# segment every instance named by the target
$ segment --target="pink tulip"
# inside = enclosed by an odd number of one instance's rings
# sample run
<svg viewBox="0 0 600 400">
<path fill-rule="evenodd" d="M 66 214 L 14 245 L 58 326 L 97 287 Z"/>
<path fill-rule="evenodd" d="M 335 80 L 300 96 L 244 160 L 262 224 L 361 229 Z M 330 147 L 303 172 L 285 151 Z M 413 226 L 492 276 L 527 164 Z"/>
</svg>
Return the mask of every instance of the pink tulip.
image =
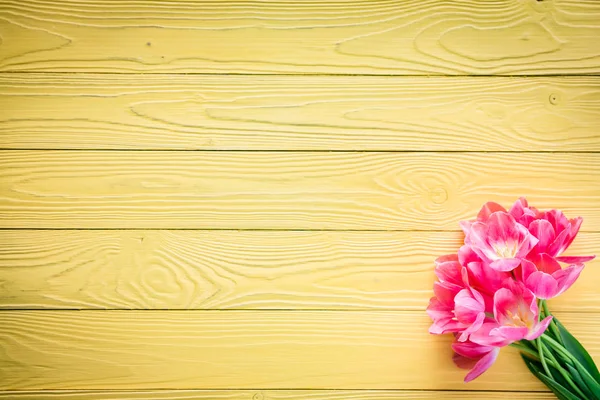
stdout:
<svg viewBox="0 0 600 400">
<path fill-rule="evenodd" d="M 553 316 L 549 316 L 539 322 L 539 309 L 537 304 L 537 300 L 533 293 L 520 282 L 512 281 L 507 281 L 508 287 L 500 289 L 494 294 L 494 317 L 499 326 L 488 331 L 490 336 L 496 336 L 511 343 L 524 339 L 527 340 L 533 340 L 540 336 L 546 330 Z M 492 344 L 484 342 L 479 344 Z"/>
<path fill-rule="evenodd" d="M 514 217 L 516 221 L 527 227 L 534 220 L 540 218 L 542 213 L 533 207 L 529 207 L 527 201 L 524 197 L 520 197 L 514 204 L 508 212 Z M 465 234 L 467 236 L 471 225 L 475 222 L 487 222 L 491 215 L 496 212 L 507 212 L 507 210 L 500 204 L 493 202 L 487 202 L 481 209 L 478 214 L 476 220 L 472 221 L 461 221 L 460 224 Z"/>
<path fill-rule="evenodd" d="M 557 296 L 565 292 L 576 281 L 584 267 L 584 264 L 573 264 L 563 270 L 559 263 L 552 257 L 545 253 L 534 256 L 531 260 L 523 260 L 521 266 L 515 271 L 516 275 L 535 296 L 542 299 L 549 299 Z"/>
<path fill-rule="evenodd" d="M 429 329 L 430 334 L 442 334 L 450 332 L 458 332 L 464 329 L 461 323 L 455 318 L 454 311 L 454 299 L 455 297 L 461 289 L 443 282 L 434 282 L 434 297 L 431 298 L 426 311 L 433 322 Z"/>
<path fill-rule="evenodd" d="M 509 212 L 515 219 L 518 222 L 524 226 L 527 227 L 535 220 L 540 218 L 544 214 L 537 209 L 529 206 L 527 201 L 523 196 L 514 203 Z"/>
<path fill-rule="evenodd" d="M 524 226 L 516 222 L 513 216 L 506 212 L 498 211 L 491 214 L 486 222 L 474 222 L 470 227 L 468 234 L 465 239 L 465 243 L 470 246 L 475 253 L 487 264 L 492 268 L 501 271 L 510 271 L 517 267 L 535 245 L 538 241 Z"/>
<path fill-rule="evenodd" d="M 499 347 L 487 346 L 477 344 L 470 341 L 461 342 L 456 341 L 451 345 L 455 353 L 453 359 L 454 362 L 458 367 L 471 370 L 466 376 L 464 380 L 465 382 L 469 382 L 478 377 L 491 367 L 495 361 L 499 353 L 500 349 Z"/>
<path fill-rule="evenodd" d="M 557 210 L 553 210 L 542 212 L 533 207 L 529 207 L 526 198 L 520 198 L 512 207 L 509 212 L 514 217 L 516 221 L 528 228 L 532 235 L 536 237 L 539 241 L 530 254 L 530 257 L 543 253 L 556 257 L 558 261 L 573 264 L 586 262 L 594 259 L 594 256 L 581 256 L 559 257 L 570 245 L 576 237 L 582 223 L 583 219 L 579 217 L 572 219 L 567 219 L 561 211 Z"/>
<path fill-rule="evenodd" d="M 439 257 L 435 260 L 436 268 L 435 273 L 439 280 L 450 285 L 456 285 L 458 290 L 460 290 L 465 287 L 462 275 L 462 266 L 459 262 L 457 254 L 452 254 Z"/>
<path fill-rule="evenodd" d="M 430 301 L 427 312 L 433 322 L 430 328 L 430 333 L 439 334 L 450 332 L 460 332 L 459 340 L 463 341 L 467 340 L 469 334 L 479 329 L 485 320 L 486 303 L 482 295 L 476 290 L 469 286 L 467 269 L 458 263 L 458 258 L 456 254 L 439 257 L 436 261 L 435 272 L 439 281 L 434 283 L 434 297 Z"/>
<path fill-rule="evenodd" d="M 459 322 L 461 330 L 458 340 L 463 341 L 467 340 L 468 336 L 472 333 L 480 329 L 486 317 L 485 310 L 485 303 L 481 294 L 474 289 L 470 288 L 466 288 L 461 290 L 454 298 L 455 305 L 454 312 L 457 321 Z"/>
</svg>

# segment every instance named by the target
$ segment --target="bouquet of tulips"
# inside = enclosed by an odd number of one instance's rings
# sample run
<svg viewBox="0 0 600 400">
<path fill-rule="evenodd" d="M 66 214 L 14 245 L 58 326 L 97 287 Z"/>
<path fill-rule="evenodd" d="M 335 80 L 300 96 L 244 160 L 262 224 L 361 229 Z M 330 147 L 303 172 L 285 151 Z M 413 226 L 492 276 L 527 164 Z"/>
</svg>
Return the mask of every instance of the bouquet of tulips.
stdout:
<svg viewBox="0 0 600 400">
<path fill-rule="evenodd" d="M 561 256 L 577 236 L 583 218 L 568 219 L 560 210 L 541 211 L 528 205 L 526 199 L 520 198 L 508 211 L 499 204 L 491 202 L 484 205 L 475 220 L 460 222 L 465 235 L 464 244 L 457 253 L 438 257 L 435 272 L 438 278 L 434 285 L 434 295 L 426 311 L 433 321 L 429 332 L 433 334 L 453 333 L 454 362 L 457 366 L 470 370 L 465 378 L 465 383 L 475 379 L 492 366 L 503 346 L 517 347 L 530 371 L 561 399 L 600 399 L 600 374 L 593 360 L 584 348 L 548 310 L 546 300 L 560 295 L 574 283 L 584 268 L 584 262 L 592 260 L 595 256 Z"/>
</svg>

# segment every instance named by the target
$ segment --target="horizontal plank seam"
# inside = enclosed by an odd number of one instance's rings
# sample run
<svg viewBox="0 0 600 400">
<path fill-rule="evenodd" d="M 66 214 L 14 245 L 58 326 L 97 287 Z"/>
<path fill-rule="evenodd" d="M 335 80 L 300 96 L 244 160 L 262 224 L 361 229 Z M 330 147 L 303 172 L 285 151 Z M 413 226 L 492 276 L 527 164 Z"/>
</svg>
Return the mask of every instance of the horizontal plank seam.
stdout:
<svg viewBox="0 0 600 400">
<path fill-rule="evenodd" d="M 105 392 L 128 393 L 145 393 L 158 391 L 173 392 L 203 392 L 216 391 L 229 392 L 264 391 L 274 392 L 293 391 L 302 392 L 306 391 L 317 392 L 340 391 L 345 392 L 394 392 L 399 393 L 422 392 L 443 393 L 447 392 L 468 393 L 530 393 L 532 394 L 543 393 L 549 392 L 544 390 L 537 391 L 525 390 L 497 390 L 467 389 L 463 390 L 457 389 L 376 389 L 360 388 L 354 389 L 322 388 L 315 389 L 307 388 L 279 388 L 275 389 L 267 388 L 255 388 L 233 389 L 228 388 L 224 389 L 220 388 L 198 389 L 141 389 L 137 390 L 127 389 L 118 389 L 104 388 L 102 389 L 83 389 L 79 390 L 67 389 L 39 389 L 35 390 L 27 389 L 22 390 L 14 389 L 8 389 L 0 390 L 0 394 L 5 393 L 92 393 Z"/>
<path fill-rule="evenodd" d="M 599 154 L 599 151 L 571 150 L 573 151 L 550 150 L 531 151 L 527 150 L 423 150 L 351 150 L 329 149 L 316 149 L 312 150 L 300 149 L 251 149 L 247 150 L 239 149 L 163 149 L 159 148 L 153 149 L 117 148 L 13 148 L 0 148 L 0 151 L 50 151 L 73 152 L 160 152 L 165 153 L 170 152 L 179 153 L 183 152 L 212 153 L 218 152 L 237 153 L 353 153 L 413 153 L 426 153 L 430 154 L 441 153 L 466 154 L 512 154 L 516 153 L 533 154 Z"/>
<path fill-rule="evenodd" d="M 158 231 L 162 232 L 175 231 L 188 231 L 209 232 L 213 231 L 226 232 L 314 232 L 404 232 L 427 233 L 431 232 L 446 233 L 450 233 L 463 232 L 459 229 L 454 230 L 432 229 L 341 229 L 320 229 L 316 228 L 310 229 L 281 229 L 275 228 L 271 229 L 265 228 L 242 228 L 238 229 L 224 228 L 156 228 L 152 227 L 134 228 L 130 227 L 124 228 L 113 228 L 109 227 L 105 228 L 100 227 L 80 228 L 32 228 L 10 227 L 0 227 L 0 231 Z M 600 233 L 600 230 L 584 230 L 585 233 Z"/>
<path fill-rule="evenodd" d="M 224 76 L 273 77 L 285 77 L 289 76 L 308 77 L 328 77 L 332 76 L 351 77 L 389 77 L 426 78 L 430 77 L 463 78 L 531 78 L 554 77 L 600 77 L 600 73 L 587 73 L 561 74 L 557 73 L 535 74 L 454 74 L 454 75 L 430 73 L 424 74 L 385 74 L 367 73 L 361 74 L 341 73 L 258 73 L 218 72 L 214 73 L 200 72 L 154 72 L 150 71 L 138 72 L 112 72 L 108 71 L 92 72 L 49 70 L 42 71 L 19 70 L 2 70 L 0 74 L 35 74 L 42 75 L 46 74 L 69 75 L 112 75 L 135 76 L 149 75 L 156 76 Z"/>
<path fill-rule="evenodd" d="M 30 312 L 51 312 L 56 313 L 91 312 L 95 313 L 110 312 L 142 312 L 146 313 L 151 312 L 174 312 L 197 313 L 222 313 L 235 312 L 254 313 L 258 312 L 263 313 L 279 312 L 294 313 L 316 313 L 325 312 L 329 313 L 333 312 L 338 313 L 385 313 L 394 314 L 398 313 L 409 314 L 420 314 L 425 315 L 425 309 L 421 310 L 413 309 L 388 309 L 366 308 L 339 309 L 323 308 L 319 309 L 301 308 L 271 308 L 267 309 L 257 308 L 237 308 L 215 309 L 205 309 L 197 308 L 193 309 L 187 308 L 118 308 L 2 308 L 0 305 L 0 314 L 7 313 Z M 587 311 L 578 309 L 574 310 L 562 311 L 563 314 L 578 315 L 598 315 L 600 318 L 600 311 Z"/>
</svg>

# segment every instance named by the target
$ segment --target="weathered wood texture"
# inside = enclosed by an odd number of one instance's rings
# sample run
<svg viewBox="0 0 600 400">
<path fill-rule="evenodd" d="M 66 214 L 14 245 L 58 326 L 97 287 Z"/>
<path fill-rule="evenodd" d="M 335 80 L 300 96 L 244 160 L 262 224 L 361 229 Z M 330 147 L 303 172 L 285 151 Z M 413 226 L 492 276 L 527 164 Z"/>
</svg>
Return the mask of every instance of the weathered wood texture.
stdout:
<svg viewBox="0 0 600 400">
<path fill-rule="evenodd" d="M 0 35 L 2 39 L 0 71 L 123 72 L 282 73 L 442 74 L 447 75 L 478 74 L 587 74 L 600 72 L 600 3 L 594 0 L 559 0 L 553 1 L 513 0 L 479 1 L 475 0 L 429 1 L 414 0 L 346 1 L 327 0 L 306 2 L 288 1 L 149 1 L 136 0 L 118 4 L 110 1 L 85 2 L 74 0 L 5 0 L 0 2 Z"/>
<path fill-rule="evenodd" d="M 508 204 L 524 193 L 541 208 L 561 208 L 570 216 L 582 215 L 586 220 L 583 230 L 599 229 L 600 223 L 600 154 L 557 154 L 353 153 L 205 152 L 50 151 L 2 151 L 0 155 L 0 228 L 129 228 L 310 229 L 434 230 L 457 229 L 459 219 L 472 218 L 484 202 L 492 200 Z"/>
<path fill-rule="evenodd" d="M 0 398 L 5 399 L 32 400 L 53 400 L 57 399 L 78 400 L 124 400 L 128 399 L 143 400 L 286 400 L 431 400 L 445 399 L 450 400 L 488 400 L 515 399 L 515 393 L 497 392 L 441 391 L 427 391 L 339 390 L 183 390 L 159 390 L 129 391 L 110 390 L 106 391 L 40 391 L 0 392 Z M 518 400 L 555 400 L 555 396 L 550 393 L 518 392 Z"/>
<path fill-rule="evenodd" d="M 254 311 L 5 311 L 0 314 L 0 356 L 3 361 L 0 377 L 0 389 L 155 389 L 284 388 L 311 389 L 375 389 L 542 390 L 543 386 L 529 373 L 514 349 L 505 349 L 492 369 L 468 386 L 461 381 L 465 373 L 452 363 L 449 337 L 432 336 L 427 333 L 428 318 L 423 312 L 289 311 Z M 566 314 L 557 313 L 558 317 L 587 348 L 596 360 L 600 362 L 600 319 L 596 313 Z"/>
<path fill-rule="evenodd" d="M 42 149 L 193 149 L 216 150 L 342 150 L 595 151 L 600 150 L 600 77 L 539 78 L 448 78 L 333 76 L 294 76 L 280 77 L 232 76 L 128 75 L 0 74 L 0 148 Z"/>
<path fill-rule="evenodd" d="M 455 251 L 461 244 L 462 234 L 455 232 L 272 232 L 245 231 L 241 232 L 216 231 L 0 231 L 0 308 L 157 309 L 364 309 L 423 310 L 432 294 L 433 261 L 437 256 Z M 577 311 L 600 311 L 600 294 L 597 289 L 600 278 L 600 262 L 589 262 L 580 280 L 565 294 L 551 302 L 552 310 Z M 599 250 L 600 234 L 583 232 L 566 254 L 594 254 Z"/>
</svg>

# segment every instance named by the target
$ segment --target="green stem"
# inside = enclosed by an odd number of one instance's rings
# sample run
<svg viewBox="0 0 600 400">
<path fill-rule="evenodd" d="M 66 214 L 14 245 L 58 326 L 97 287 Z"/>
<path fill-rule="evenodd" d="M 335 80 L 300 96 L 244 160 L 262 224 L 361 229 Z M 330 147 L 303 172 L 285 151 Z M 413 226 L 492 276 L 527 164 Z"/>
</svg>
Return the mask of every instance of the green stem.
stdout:
<svg viewBox="0 0 600 400">
<path fill-rule="evenodd" d="M 542 365 L 548 377 L 552 377 L 552 374 L 551 374 L 546 362 L 546 358 L 544 356 L 544 348 L 541 337 L 538 337 L 536 340 L 537 345 L 539 354 L 539 357 Z M 543 310 L 545 314 L 546 313 L 546 309 L 544 306 L 545 303 L 544 300 L 540 300 L 539 304 L 541 305 Z M 538 320 L 540 321 L 543 319 L 543 315 L 540 311 Z"/>
<path fill-rule="evenodd" d="M 539 355 L 540 360 L 543 367 L 548 377 L 552 377 L 552 375 L 550 372 L 549 368 L 548 368 L 546 360 L 544 356 L 544 346 L 541 339 L 541 336 L 536 339 Z"/>
<path fill-rule="evenodd" d="M 530 356 L 536 361 L 540 361 L 538 353 L 524 346 L 517 343 L 513 343 L 508 346 L 518 349 L 521 353 L 524 353 Z M 547 360 L 547 365 L 548 365 L 559 370 L 560 366 L 557 362 L 551 360 Z"/>
<path fill-rule="evenodd" d="M 559 367 L 553 366 L 563 377 L 569 384 L 578 394 L 582 398 L 586 398 L 586 396 L 573 381 L 570 376 L 560 365 L 558 361 L 554 356 L 551 351 L 548 350 L 542 342 L 539 343 L 543 346 L 546 354 L 547 354 L 553 364 L 557 365 Z"/>
<path fill-rule="evenodd" d="M 528 348 L 517 343 L 513 343 L 508 346 L 518 349 L 521 352 L 527 354 L 537 361 L 539 361 L 539 354 L 536 352 Z"/>
<path fill-rule="evenodd" d="M 587 375 L 588 379 L 595 382 L 595 378 L 591 376 L 585 367 L 580 363 L 578 359 L 565 349 L 564 349 L 560 343 L 550 337 L 551 336 L 542 335 L 541 337 L 545 340 L 551 344 L 553 349 L 560 353 L 574 364 L 581 373 Z"/>
<path fill-rule="evenodd" d="M 562 341 L 557 325 L 556 327 L 556 323 L 553 319 L 550 323 L 550 329 L 554 335 L 556 339 L 562 343 Z M 546 300 L 539 300 L 545 315 L 548 316 L 552 315 L 549 311 Z"/>
</svg>

